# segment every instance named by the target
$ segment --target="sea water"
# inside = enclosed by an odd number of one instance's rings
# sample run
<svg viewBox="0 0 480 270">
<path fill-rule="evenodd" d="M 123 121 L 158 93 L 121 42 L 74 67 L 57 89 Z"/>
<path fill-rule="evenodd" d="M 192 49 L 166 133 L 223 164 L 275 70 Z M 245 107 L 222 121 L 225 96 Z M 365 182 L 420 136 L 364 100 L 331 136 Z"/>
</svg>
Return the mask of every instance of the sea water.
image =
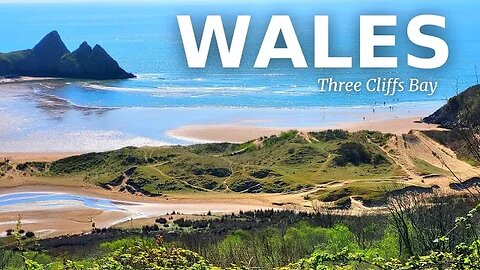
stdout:
<svg viewBox="0 0 480 270">
<path fill-rule="evenodd" d="M 398 118 L 421 107 L 430 113 L 459 91 L 478 82 L 476 67 L 480 62 L 480 31 L 476 24 L 478 3 L 474 1 L 397 1 L 388 5 L 381 1 L 294 1 L 267 1 L 256 2 L 226 1 L 183 1 L 173 4 L 166 1 L 94 3 L 90 1 L 79 3 L 22 4 L 18 3 L 0 4 L 0 21 L 2 28 L 0 51 L 4 52 L 33 47 L 48 31 L 57 30 L 70 50 L 75 50 L 82 41 L 101 44 L 125 69 L 138 75 L 136 79 L 116 81 L 74 81 L 57 89 L 35 89 L 35 93 L 53 95 L 78 106 L 117 109 L 93 114 L 80 111 L 47 112 L 36 102 L 30 100 L 20 104 L 0 100 L 0 112 L 4 119 L 9 119 L 22 127 L 0 129 L 0 137 L 8 143 L 0 146 L 0 151 L 14 151 L 27 141 L 31 149 L 43 151 L 56 145 L 59 150 L 70 148 L 93 149 L 96 143 L 110 148 L 128 144 L 145 144 L 188 143 L 165 135 L 167 131 L 184 125 L 197 124 L 222 124 L 254 119 L 263 126 L 320 126 L 349 120 L 362 121 L 361 113 L 352 117 L 352 111 L 362 108 L 366 111 L 381 105 L 403 108 Z M 206 69 L 188 69 L 175 15 L 191 15 L 199 42 L 205 17 L 214 14 L 222 15 L 230 41 L 236 16 L 247 14 L 253 16 L 240 69 L 222 69 L 215 42 L 213 41 Z M 290 15 L 310 69 L 293 69 L 290 60 L 273 60 L 267 69 L 252 68 L 271 15 Z M 420 70 L 406 66 L 407 53 L 430 56 L 432 52 L 412 45 L 406 35 L 407 22 L 413 17 L 421 14 L 436 14 L 446 17 L 447 26 L 445 30 L 426 28 L 445 39 L 449 46 L 450 56 L 445 66 L 434 70 Z M 396 35 L 396 46 L 392 48 L 377 48 L 377 54 L 385 56 L 398 56 L 398 69 L 359 69 L 359 15 L 384 14 L 397 16 L 397 27 L 377 30 L 383 33 Z M 318 79 L 330 77 L 340 80 L 365 81 L 371 78 L 384 78 L 397 77 L 403 80 L 413 78 L 440 83 L 434 95 L 404 92 L 391 96 L 363 91 L 358 93 L 323 93 L 319 91 Z M 313 15 L 329 15 L 331 54 L 337 56 L 352 56 L 354 69 L 313 69 Z M 63 138 L 85 138 L 75 145 L 67 144 Z M 46 145 L 31 141 L 34 136 L 50 143 Z"/>
<path fill-rule="evenodd" d="M 8 206 L 17 206 L 28 205 L 31 207 L 38 206 L 48 208 L 75 206 L 79 204 L 86 207 L 96 209 L 108 211 L 109 210 L 114 210 L 118 211 L 122 210 L 110 200 L 70 194 L 45 192 L 23 192 L 21 193 L 13 193 L 2 195 L 0 195 L 0 209 L 4 209 L 9 210 Z"/>
</svg>

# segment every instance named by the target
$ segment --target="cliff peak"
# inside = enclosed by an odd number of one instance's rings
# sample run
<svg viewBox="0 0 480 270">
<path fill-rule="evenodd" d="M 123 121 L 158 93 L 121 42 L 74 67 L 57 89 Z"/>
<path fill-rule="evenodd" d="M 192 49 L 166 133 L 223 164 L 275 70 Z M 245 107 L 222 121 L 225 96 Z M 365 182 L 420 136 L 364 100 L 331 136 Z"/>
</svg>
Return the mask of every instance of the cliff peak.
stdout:
<svg viewBox="0 0 480 270">
<path fill-rule="evenodd" d="M 83 42 L 82 42 L 78 49 L 75 50 L 72 54 L 78 57 L 81 57 L 88 58 L 92 52 L 92 49 L 89 44 L 85 41 Z"/>
<path fill-rule="evenodd" d="M 68 49 L 62 40 L 58 32 L 57 31 L 53 31 L 49 33 L 33 48 L 34 52 L 38 54 L 43 54 L 53 56 L 55 56 L 59 58 L 70 51 Z"/>
<path fill-rule="evenodd" d="M 85 41 L 84 42 L 83 41 L 79 47 L 79 49 L 87 49 L 92 50 L 92 49 L 89 44 Z"/>
</svg>

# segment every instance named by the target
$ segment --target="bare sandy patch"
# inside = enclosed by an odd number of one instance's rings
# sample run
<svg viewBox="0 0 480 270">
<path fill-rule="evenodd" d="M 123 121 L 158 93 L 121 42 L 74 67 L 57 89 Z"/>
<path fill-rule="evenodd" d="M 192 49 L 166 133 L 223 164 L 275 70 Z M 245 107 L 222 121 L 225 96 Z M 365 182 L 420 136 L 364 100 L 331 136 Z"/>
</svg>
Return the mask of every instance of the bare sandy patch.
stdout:
<svg viewBox="0 0 480 270">
<path fill-rule="evenodd" d="M 45 162 L 49 162 L 57 160 L 76 155 L 83 154 L 79 152 L 22 152 L 14 152 L 12 153 L 0 153 L 0 160 L 3 158 L 7 159 L 16 163 L 19 163 L 31 161 Z"/>
</svg>

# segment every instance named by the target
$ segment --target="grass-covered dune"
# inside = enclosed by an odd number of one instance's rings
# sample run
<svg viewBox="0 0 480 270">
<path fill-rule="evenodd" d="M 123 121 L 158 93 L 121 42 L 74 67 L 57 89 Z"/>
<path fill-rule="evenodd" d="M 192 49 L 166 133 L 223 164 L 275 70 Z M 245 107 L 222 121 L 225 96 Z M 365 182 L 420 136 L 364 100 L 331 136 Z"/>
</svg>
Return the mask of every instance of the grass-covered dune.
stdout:
<svg viewBox="0 0 480 270">
<path fill-rule="evenodd" d="M 340 130 L 326 130 L 328 131 L 306 133 L 294 131 L 284 132 L 277 136 L 265 137 L 241 144 L 223 143 L 216 143 L 187 146 L 127 148 L 101 153 L 92 153 L 70 157 L 49 163 L 37 163 L 33 162 L 18 164 L 15 169 L 28 173 L 55 178 L 74 177 L 113 190 L 155 196 L 168 192 L 183 191 L 257 193 L 280 193 L 299 192 L 325 185 L 325 191 L 313 194 L 323 200 L 332 202 L 354 196 L 359 196 L 370 201 L 382 196 L 380 188 L 400 188 L 396 181 L 403 176 L 396 166 L 381 148 L 393 135 L 366 131 L 351 133 Z M 336 187 L 334 182 L 349 180 L 341 187 Z"/>
</svg>

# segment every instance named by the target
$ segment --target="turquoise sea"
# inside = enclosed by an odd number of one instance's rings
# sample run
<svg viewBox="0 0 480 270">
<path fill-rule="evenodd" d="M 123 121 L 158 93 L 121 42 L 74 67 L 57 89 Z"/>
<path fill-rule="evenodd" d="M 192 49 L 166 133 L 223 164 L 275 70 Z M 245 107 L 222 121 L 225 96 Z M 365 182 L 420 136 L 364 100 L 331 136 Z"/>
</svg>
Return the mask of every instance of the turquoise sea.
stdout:
<svg viewBox="0 0 480 270">
<path fill-rule="evenodd" d="M 480 29 L 477 22 L 479 7 L 477 1 L 381 1 L 377 0 L 359 1 L 348 0 L 332 1 L 268 1 L 171 1 L 125 2 L 25 3 L 9 2 L 0 4 L 0 24 L 2 28 L 0 51 L 4 52 L 33 47 L 48 31 L 57 30 L 70 50 L 74 50 L 84 40 L 92 44 L 101 44 L 126 70 L 138 75 L 136 79 L 117 81 L 73 81 L 57 89 L 34 88 L 31 93 L 0 93 L 0 117 L 4 120 L 0 127 L 1 151 L 90 150 L 94 142 L 104 145 L 106 149 L 132 144 L 188 143 L 188 141 L 167 136 L 166 131 L 185 125 L 234 123 L 253 119 L 260 120 L 254 125 L 275 126 L 319 126 L 346 121 L 360 121 L 359 117 L 348 117 L 352 109 L 369 111 L 380 104 L 400 108 L 398 117 L 419 112 L 432 111 L 458 92 L 477 82 L 476 66 L 480 64 Z M 252 20 L 240 69 L 222 69 L 214 41 L 206 69 L 188 69 L 175 15 L 191 15 L 198 38 L 206 15 L 222 15 L 229 40 L 237 15 L 252 15 Z M 273 60 L 269 69 L 254 69 L 253 65 L 271 15 L 290 15 L 310 69 L 293 69 L 290 61 Z M 381 33 L 395 34 L 397 43 L 395 48 L 377 48 L 378 55 L 398 56 L 399 69 L 359 69 L 359 16 L 367 14 L 389 14 L 398 16 L 397 27 L 382 29 Z M 427 27 L 423 30 L 439 36 L 447 41 L 451 53 L 446 66 L 433 70 L 419 70 L 406 66 L 407 53 L 431 57 L 432 51 L 411 44 L 406 35 L 407 22 L 413 17 L 421 14 L 434 14 L 446 16 L 447 25 L 445 30 Z M 392 97 L 377 93 L 320 93 L 317 78 L 332 77 L 337 80 L 365 81 L 370 78 L 397 77 L 405 81 L 413 77 L 427 81 L 439 81 L 438 91 L 432 96 L 422 93 L 400 93 Z M 353 56 L 353 69 L 313 69 L 313 15 L 329 15 L 332 54 L 340 56 Z M 79 110 L 54 111 L 45 109 L 32 95 L 57 97 L 77 106 L 114 109 L 91 113 Z M 75 145 L 65 142 L 65 138 L 83 137 L 93 141 L 84 140 Z M 30 143 L 34 137 L 49 143 L 36 142 L 20 148 L 19 138 Z M 106 144 L 96 137 L 100 133 L 110 143 Z"/>
</svg>

